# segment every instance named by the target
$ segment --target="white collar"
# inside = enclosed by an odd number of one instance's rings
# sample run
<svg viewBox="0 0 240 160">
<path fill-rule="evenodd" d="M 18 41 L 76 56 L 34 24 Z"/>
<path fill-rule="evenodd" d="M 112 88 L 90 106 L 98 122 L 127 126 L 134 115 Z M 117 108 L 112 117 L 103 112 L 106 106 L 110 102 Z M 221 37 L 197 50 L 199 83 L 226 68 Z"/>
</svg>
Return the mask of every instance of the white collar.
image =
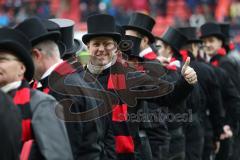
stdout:
<svg viewBox="0 0 240 160">
<path fill-rule="evenodd" d="M 6 85 L 2 87 L 1 88 L 2 91 L 6 93 L 7 93 L 11 90 L 16 89 L 19 87 L 20 87 L 20 86 L 22 82 L 23 81 L 15 81 L 17 82 L 13 82 Z"/>
<path fill-rule="evenodd" d="M 144 49 L 139 53 L 140 58 L 141 57 L 143 57 L 147 54 L 153 51 L 151 47 L 148 47 Z"/>
<path fill-rule="evenodd" d="M 61 60 L 61 61 L 53 65 L 49 68 L 48 69 L 42 76 L 41 79 L 43 79 L 50 75 L 54 70 L 57 66 L 63 62 L 63 60 Z"/>
<path fill-rule="evenodd" d="M 181 66 L 181 62 L 178 60 L 176 60 L 171 62 L 170 61 L 169 66 L 176 66 L 178 68 L 182 67 Z"/>
<path fill-rule="evenodd" d="M 112 60 L 107 64 L 103 66 L 97 66 L 93 65 L 90 61 L 88 65 L 87 63 L 87 67 L 90 72 L 90 73 L 95 74 L 99 74 L 104 70 L 110 67 L 115 64 L 117 59 L 117 55 L 113 56 Z"/>
</svg>

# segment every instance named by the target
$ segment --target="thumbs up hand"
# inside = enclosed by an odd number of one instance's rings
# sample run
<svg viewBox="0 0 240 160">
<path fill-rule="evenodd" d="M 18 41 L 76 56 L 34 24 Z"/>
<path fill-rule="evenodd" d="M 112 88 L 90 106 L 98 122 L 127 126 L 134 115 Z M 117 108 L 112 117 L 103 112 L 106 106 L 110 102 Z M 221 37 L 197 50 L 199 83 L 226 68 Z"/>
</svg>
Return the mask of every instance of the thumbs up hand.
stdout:
<svg viewBox="0 0 240 160">
<path fill-rule="evenodd" d="M 193 84 L 197 83 L 197 75 L 193 68 L 192 68 L 189 66 L 190 62 L 190 57 L 188 57 L 185 63 L 182 68 L 181 73 L 184 78 L 189 84 Z"/>
</svg>

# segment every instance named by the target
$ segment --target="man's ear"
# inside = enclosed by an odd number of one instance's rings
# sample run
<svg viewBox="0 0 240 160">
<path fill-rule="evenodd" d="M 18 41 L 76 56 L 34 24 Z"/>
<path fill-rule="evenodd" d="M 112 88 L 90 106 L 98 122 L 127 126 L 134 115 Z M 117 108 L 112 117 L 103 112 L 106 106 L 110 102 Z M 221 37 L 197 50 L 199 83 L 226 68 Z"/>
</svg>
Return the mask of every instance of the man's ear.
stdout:
<svg viewBox="0 0 240 160">
<path fill-rule="evenodd" d="M 145 37 L 144 35 L 143 40 L 145 44 L 149 44 L 149 39 L 146 35 Z"/>
<path fill-rule="evenodd" d="M 39 49 L 35 48 L 33 48 L 32 51 L 32 56 L 33 58 L 38 60 L 39 59 L 43 56 L 42 55 Z"/>
<path fill-rule="evenodd" d="M 26 69 L 25 65 L 21 62 L 18 63 L 20 63 L 18 72 L 17 76 L 23 78 L 24 78 L 24 75 L 26 71 Z"/>
<path fill-rule="evenodd" d="M 89 41 L 86 45 L 88 50 L 89 50 L 90 46 L 90 42 Z"/>
<path fill-rule="evenodd" d="M 21 64 L 21 71 L 24 76 L 25 71 L 26 73 L 26 68 L 24 64 Z"/>
</svg>

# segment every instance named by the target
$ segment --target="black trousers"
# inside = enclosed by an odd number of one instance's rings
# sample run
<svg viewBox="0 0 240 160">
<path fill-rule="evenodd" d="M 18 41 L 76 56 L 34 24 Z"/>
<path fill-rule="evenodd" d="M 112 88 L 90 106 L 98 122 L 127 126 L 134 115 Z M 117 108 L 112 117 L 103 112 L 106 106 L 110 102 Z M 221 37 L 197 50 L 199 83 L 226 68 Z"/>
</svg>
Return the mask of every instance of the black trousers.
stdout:
<svg viewBox="0 0 240 160">
<path fill-rule="evenodd" d="M 147 133 L 149 137 L 149 141 L 151 146 L 152 156 L 153 154 L 153 160 L 168 160 L 169 147 L 170 143 L 170 135 L 168 131 L 164 126 L 161 126 L 157 128 L 150 128 L 146 130 Z"/>
<path fill-rule="evenodd" d="M 201 160 L 202 158 L 203 149 L 204 141 L 204 134 L 202 126 L 200 123 L 199 119 L 198 118 L 196 114 L 194 119 L 193 117 L 193 121 L 189 123 L 186 123 L 185 128 L 184 126 L 186 142 L 186 160 Z M 192 116 L 194 117 L 194 115 Z"/>
<path fill-rule="evenodd" d="M 221 140 L 220 143 L 220 149 L 217 155 L 216 156 L 215 160 L 229 160 L 229 159 L 231 155 L 232 143 L 233 145 L 232 141 L 233 143 L 232 139 L 224 139 L 226 140 Z"/>
<path fill-rule="evenodd" d="M 213 155 L 213 142 L 214 144 L 213 139 L 213 132 L 210 122 L 208 118 L 205 118 L 204 121 L 204 144 L 203 149 L 202 160 L 211 160 L 211 158 Z"/>
<path fill-rule="evenodd" d="M 230 157 L 230 160 L 240 160 L 240 133 L 239 122 L 238 125 L 234 130 L 233 145 L 233 153 Z"/>
<path fill-rule="evenodd" d="M 169 129 L 169 132 L 171 136 L 170 144 L 169 153 L 168 159 L 171 160 L 185 160 L 185 138 L 183 130 L 182 126 L 175 129 Z"/>
</svg>

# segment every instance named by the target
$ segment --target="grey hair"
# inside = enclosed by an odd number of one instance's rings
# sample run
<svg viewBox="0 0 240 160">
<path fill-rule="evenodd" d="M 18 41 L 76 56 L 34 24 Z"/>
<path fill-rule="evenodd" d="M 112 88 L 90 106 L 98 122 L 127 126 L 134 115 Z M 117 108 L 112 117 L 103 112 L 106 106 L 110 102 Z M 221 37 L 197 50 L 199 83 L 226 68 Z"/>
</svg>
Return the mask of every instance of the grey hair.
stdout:
<svg viewBox="0 0 240 160">
<path fill-rule="evenodd" d="M 36 48 L 40 50 L 43 54 L 47 56 L 52 57 L 60 58 L 60 54 L 58 46 L 54 41 L 50 40 L 47 40 L 43 41 L 34 46 L 33 48 Z"/>
</svg>

